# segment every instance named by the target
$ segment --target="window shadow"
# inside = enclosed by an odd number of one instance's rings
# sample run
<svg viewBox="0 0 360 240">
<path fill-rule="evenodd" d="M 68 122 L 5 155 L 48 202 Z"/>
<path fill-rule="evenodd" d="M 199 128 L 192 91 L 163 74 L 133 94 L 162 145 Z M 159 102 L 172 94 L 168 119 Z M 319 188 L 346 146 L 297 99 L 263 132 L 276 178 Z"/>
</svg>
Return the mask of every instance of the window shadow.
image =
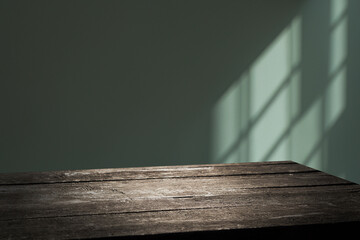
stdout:
<svg viewBox="0 0 360 240">
<path fill-rule="evenodd" d="M 353 27 L 349 8 L 355 3 L 351 1 L 315 1 L 305 4 L 302 10 L 263 52 L 223 96 L 218 102 L 213 111 L 213 135 L 212 162 L 219 163 L 279 160 L 292 160 L 343 177 L 347 177 L 344 167 L 338 167 L 342 159 L 335 160 L 331 155 L 335 150 L 329 147 L 338 140 L 334 140 L 334 133 L 339 134 L 339 124 L 344 125 L 343 121 L 348 112 L 354 110 L 349 108 L 349 81 L 354 81 L 349 72 L 349 64 L 350 49 L 357 49 L 348 43 L 354 43 L 349 26 Z M 352 174 L 352 181 L 359 181 L 359 177 Z M 343 145 L 339 144 L 336 149 L 341 152 Z"/>
</svg>

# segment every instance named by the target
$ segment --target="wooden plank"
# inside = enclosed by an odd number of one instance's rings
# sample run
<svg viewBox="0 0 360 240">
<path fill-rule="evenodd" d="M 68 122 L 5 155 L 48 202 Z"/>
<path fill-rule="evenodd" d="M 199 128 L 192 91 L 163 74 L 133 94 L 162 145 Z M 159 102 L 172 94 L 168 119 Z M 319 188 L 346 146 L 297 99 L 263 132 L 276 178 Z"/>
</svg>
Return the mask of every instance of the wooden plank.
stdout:
<svg viewBox="0 0 360 240">
<path fill-rule="evenodd" d="M 130 237 L 153 236 L 155 240 L 161 237 L 172 239 L 181 236 L 187 239 L 200 233 L 208 233 L 205 238 L 214 237 L 218 231 L 225 232 L 241 231 L 243 237 L 245 231 L 267 234 L 292 229 L 304 233 L 305 225 L 309 233 L 314 231 L 314 226 L 327 226 L 323 229 L 337 229 L 344 224 L 351 231 L 360 227 L 360 185 L 290 162 L 269 162 L 264 163 L 230 164 L 119 169 L 91 170 L 35 173 L 7 174 L 1 175 L 0 200 L 0 239 L 20 239 L 24 238 L 47 239 L 59 239 L 121 237 Z"/>
<path fill-rule="evenodd" d="M 108 198 L 105 196 L 101 199 L 80 199 L 72 198 L 68 199 L 64 198 L 51 202 L 42 200 L 36 203 L 29 203 L 21 205 L 6 204 L 2 204 L 1 216 L 0 220 L 40 218 L 92 215 L 107 214 L 113 214 L 158 211 L 178 210 L 225 207 L 242 206 L 255 207 L 259 204 L 262 205 L 277 204 L 290 207 L 305 203 L 307 201 L 314 200 L 328 204 L 338 205 L 335 202 L 347 200 L 354 203 L 353 207 L 360 207 L 356 201 L 360 196 L 360 187 L 350 186 L 345 187 L 338 185 L 331 186 L 311 187 L 306 187 L 300 190 L 297 188 L 286 189 L 282 188 L 258 189 L 250 189 L 241 193 L 235 193 L 226 195 L 196 196 L 165 197 L 153 198 L 142 198 L 142 197 L 127 199 Z"/>
<path fill-rule="evenodd" d="M 167 209 L 170 207 L 182 207 L 182 202 L 178 203 L 180 198 L 191 198 L 209 196 L 220 196 L 249 193 L 249 189 L 260 189 L 258 190 L 277 188 L 325 186 L 350 184 L 348 182 L 321 172 L 308 172 L 309 173 L 274 174 L 239 176 L 206 177 L 198 178 L 174 178 L 165 180 L 161 179 L 135 180 L 125 181 L 86 182 L 72 183 L 0 186 L 0 219 L 28 218 L 39 217 L 61 216 L 89 214 L 100 214 L 109 212 L 130 211 L 149 211 L 154 209 L 152 208 L 162 201 L 162 206 Z M 166 199 L 167 205 L 161 199 Z M 201 205 L 202 201 L 197 204 L 193 206 Z"/>
<path fill-rule="evenodd" d="M 135 180 L 171 178 L 202 177 L 212 176 L 215 177 L 225 175 L 250 175 L 280 173 L 290 173 L 316 171 L 316 170 L 310 168 L 290 161 L 280 161 L 276 162 L 270 162 L 248 163 L 193 165 L 161 167 L 147 167 L 112 169 L 98 169 L 80 170 L 37 172 L 11 173 L 0 173 L 0 185 L 25 184 L 55 183 L 68 182 L 110 181 Z"/>
<path fill-rule="evenodd" d="M 9 238 L 20 239 L 25 236 L 29 236 L 39 239 L 61 239 L 86 238 L 120 236 L 129 236 L 202 231 L 212 231 L 217 230 L 259 228 L 281 226 L 291 226 L 307 224 L 317 224 L 337 222 L 342 223 L 346 218 L 348 222 L 358 222 L 360 212 L 358 207 L 354 208 L 351 202 L 337 202 L 340 207 L 335 207 L 331 204 L 325 204 L 314 201 L 310 206 L 306 203 L 299 205 L 286 206 L 279 204 L 256 204 L 256 208 L 249 205 L 230 207 L 195 209 L 144 212 L 120 214 L 92 215 L 51 218 L 22 219 L 0 222 L 1 229 L 6 229 L 7 231 L 0 232 L 0 238 Z"/>
</svg>

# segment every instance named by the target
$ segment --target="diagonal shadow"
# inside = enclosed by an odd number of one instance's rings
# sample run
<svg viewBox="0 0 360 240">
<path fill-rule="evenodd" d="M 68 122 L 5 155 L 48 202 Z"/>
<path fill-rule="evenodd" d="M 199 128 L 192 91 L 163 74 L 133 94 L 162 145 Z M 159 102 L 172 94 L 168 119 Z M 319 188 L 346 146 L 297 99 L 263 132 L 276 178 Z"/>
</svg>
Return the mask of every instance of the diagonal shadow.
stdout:
<svg viewBox="0 0 360 240">
<path fill-rule="evenodd" d="M 270 157 L 285 138 L 288 137 L 291 132 L 291 131 L 300 121 L 304 115 L 311 108 L 312 104 L 310 104 L 310 105 L 291 121 L 289 125 L 273 145 L 271 149 L 264 156 L 261 161 L 265 161 L 270 158 Z M 329 77 L 329 79 L 333 79 L 342 69 L 342 68 L 346 66 L 346 61 L 343 61 L 337 68 Z M 329 81 L 326 86 L 322 89 L 319 95 L 319 97 L 323 99 L 325 95 L 326 90 L 330 83 Z M 316 151 L 316 149 L 314 149 L 310 152 L 313 154 L 307 154 L 309 155 L 305 158 L 306 163 L 304 164 L 308 163 L 308 162 L 311 157 Z M 322 111 L 322 118 L 324 118 L 324 111 Z M 316 101 L 315 99 L 313 103 Z M 324 122 L 322 119 L 322 123 Z"/>
<path fill-rule="evenodd" d="M 278 88 L 276 89 L 267 102 L 261 109 L 257 115 L 249 121 L 248 125 L 244 132 L 239 134 L 239 135 L 232 145 L 228 149 L 218 160 L 220 162 L 225 162 L 225 161 L 233 152 L 237 150 L 238 146 L 246 139 L 249 137 L 249 133 L 253 128 L 260 120 L 262 118 L 266 111 L 273 103 L 276 99 L 279 94 L 288 86 L 291 80 L 294 75 L 300 68 L 300 64 L 297 64 L 299 65 L 293 67 L 288 75 Z M 249 76 L 249 81 L 251 81 L 251 76 Z"/>
</svg>

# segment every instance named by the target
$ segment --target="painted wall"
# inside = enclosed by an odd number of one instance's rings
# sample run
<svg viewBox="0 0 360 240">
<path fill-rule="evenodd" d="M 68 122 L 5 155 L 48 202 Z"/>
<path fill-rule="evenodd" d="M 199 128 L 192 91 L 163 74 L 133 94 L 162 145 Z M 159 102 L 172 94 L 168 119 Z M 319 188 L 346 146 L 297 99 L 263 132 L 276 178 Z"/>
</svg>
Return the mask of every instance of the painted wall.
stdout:
<svg viewBox="0 0 360 240">
<path fill-rule="evenodd" d="M 360 54 L 357 44 L 360 34 L 358 26 L 359 4 L 355 1 L 267 1 L 263 0 L 233 1 L 178 1 L 164 0 L 142 1 L 0 1 L 0 26 L 2 30 L 0 41 L 0 105 L 1 109 L 0 128 L 0 172 L 142 166 L 279 160 L 291 159 L 360 183 L 359 162 L 360 153 L 356 146 L 359 131 L 358 88 Z"/>
</svg>

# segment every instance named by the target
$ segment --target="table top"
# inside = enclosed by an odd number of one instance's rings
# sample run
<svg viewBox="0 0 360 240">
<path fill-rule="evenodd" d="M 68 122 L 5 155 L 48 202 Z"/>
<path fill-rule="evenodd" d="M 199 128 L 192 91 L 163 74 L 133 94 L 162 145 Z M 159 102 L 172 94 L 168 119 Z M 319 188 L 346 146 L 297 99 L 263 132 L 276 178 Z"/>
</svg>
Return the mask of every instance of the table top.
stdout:
<svg viewBox="0 0 360 240">
<path fill-rule="evenodd" d="M 24 238 L 45 239 L 80 239 L 118 237 L 133 238 L 165 238 L 173 239 L 178 236 L 205 238 L 238 234 L 253 235 L 303 232 L 314 233 L 314 229 L 320 233 L 346 226 L 349 231 L 358 229 L 360 225 L 360 185 L 333 176 L 290 161 L 271 162 L 152 167 L 66 171 L 15 173 L 0 174 L 0 239 L 20 239 Z"/>
</svg>

